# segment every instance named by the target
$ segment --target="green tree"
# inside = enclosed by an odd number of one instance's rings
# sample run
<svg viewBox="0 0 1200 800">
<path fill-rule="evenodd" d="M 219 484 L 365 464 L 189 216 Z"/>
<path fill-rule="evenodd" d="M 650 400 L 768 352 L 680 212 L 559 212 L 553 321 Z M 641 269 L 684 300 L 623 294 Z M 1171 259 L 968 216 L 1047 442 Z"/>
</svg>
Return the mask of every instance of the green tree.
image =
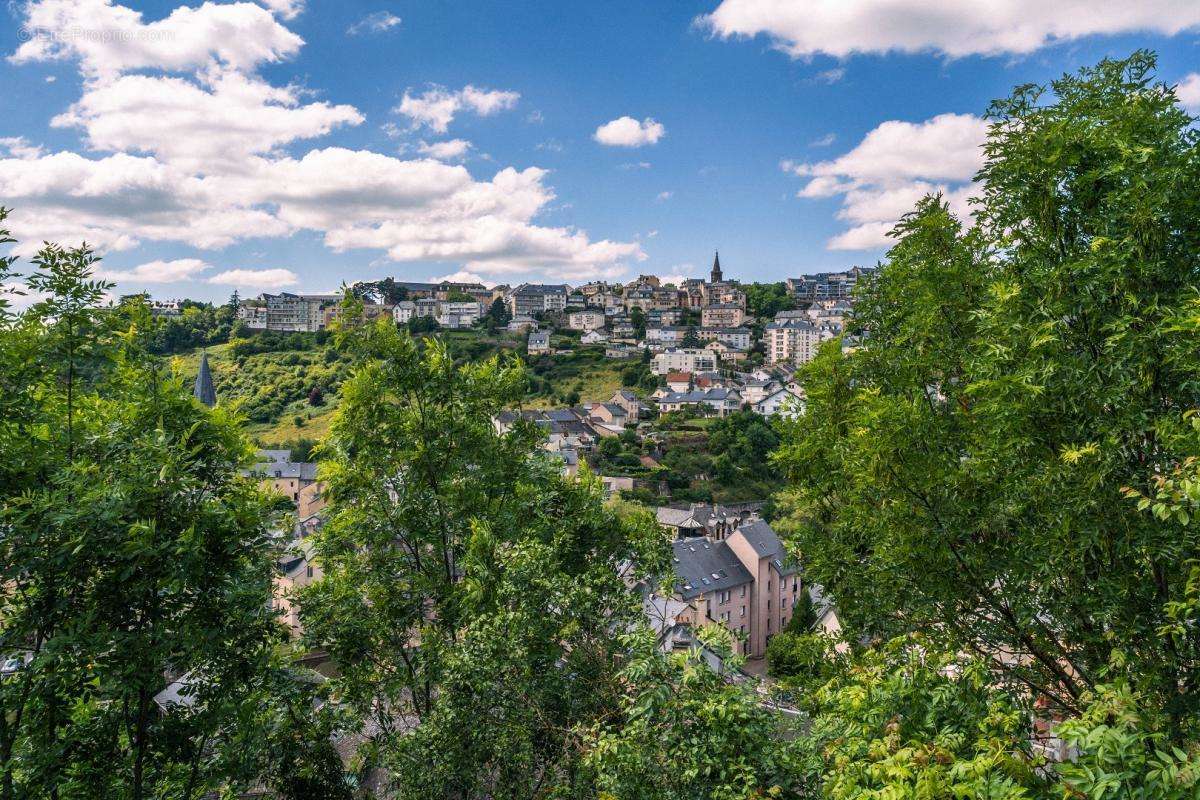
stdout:
<svg viewBox="0 0 1200 800">
<path fill-rule="evenodd" d="M 497 297 L 491 304 L 486 315 L 486 324 L 489 329 L 493 331 L 506 327 L 511 320 L 511 315 L 507 307 L 502 298 Z"/>
<path fill-rule="evenodd" d="M 98 305 L 107 286 L 91 278 L 95 258 L 88 248 L 66 249 L 49 244 L 34 257 L 27 285 L 44 297 L 24 313 L 0 319 L 0 375 L 5 400 L 17 400 L 0 423 L 0 451 L 5 453 L 0 499 L 0 652 L 21 654 L 27 664 L 0 680 L 0 797 L 193 797 L 255 777 L 232 771 L 228 746 L 247 710 L 258 703 L 274 666 L 279 630 L 270 607 L 274 561 L 269 531 L 276 517 L 273 503 L 251 478 L 238 475 L 253 453 L 230 414 L 195 402 L 183 376 L 173 375 L 148 351 L 154 325 L 144 302 L 104 311 Z M 178 679 L 183 702 L 158 701 L 155 696 Z"/>
<path fill-rule="evenodd" d="M 782 282 L 776 283 L 754 283 L 743 286 L 747 301 L 747 309 L 750 315 L 757 318 L 773 318 L 778 312 L 795 308 L 797 304 L 795 299 L 787 292 L 786 285 Z"/>
<path fill-rule="evenodd" d="M 630 321 L 635 330 L 635 335 L 638 340 L 644 339 L 646 332 L 646 317 L 645 313 L 641 307 L 635 307 L 629 311 Z"/>
<path fill-rule="evenodd" d="M 413 316 L 407 323 L 407 328 L 409 333 L 414 334 L 431 333 L 440 330 L 440 326 L 435 317 L 426 315 L 424 316 Z"/>
<path fill-rule="evenodd" d="M 1056 770 L 1066 794 L 1106 800 L 1135 797 L 1151 800 L 1183 800 L 1195 797 L 1200 787 L 1200 749 L 1193 745 L 1188 753 L 1172 743 L 1165 730 L 1169 722 L 1151 708 L 1123 682 L 1098 685 L 1085 699 L 1088 703 L 1080 717 L 1061 723 L 1055 732 L 1067 747 L 1075 749 L 1079 755 L 1058 765 Z"/>
<path fill-rule="evenodd" d="M 681 347 L 686 348 L 698 348 L 702 345 L 695 328 L 689 325 L 681 342 Z"/>
<path fill-rule="evenodd" d="M 581 754 L 575 728 L 590 724 L 615 703 L 618 645 L 613 634 L 635 623 L 639 608 L 620 577 L 622 564 L 665 560 L 661 536 L 648 516 L 633 525 L 603 506 L 598 481 L 565 479 L 556 463 L 540 454 L 540 432 L 525 424 L 499 435 L 491 419 L 524 397 L 527 373 L 518 361 L 493 358 L 480 363 L 456 363 L 439 339 L 418 343 L 391 325 L 361 322 L 349 307 L 336 340 L 359 361 L 355 375 L 345 385 L 321 466 L 330 518 L 313 543 L 326 577 L 304 590 L 301 611 L 308 642 L 329 652 L 341 670 L 332 687 L 372 740 L 359 754 L 405 797 L 537 797 L 560 785 L 573 795 Z"/>
<path fill-rule="evenodd" d="M 649 800 L 739 800 L 743 798 L 795 796 L 800 772 L 791 740 L 801 733 L 798 721 L 769 710 L 750 686 L 729 680 L 728 676 L 712 669 L 698 649 L 662 655 L 652 631 L 640 631 L 624 638 L 629 663 L 622 672 L 624 691 L 616 718 L 593 729 L 587 764 L 603 797 Z M 728 632 L 714 627 L 700 631 L 711 652 L 724 657 L 730 669 L 738 667 Z"/>
<path fill-rule="evenodd" d="M 720 470 L 719 477 L 723 484 L 729 487 L 745 487 L 757 485 L 765 488 L 759 494 L 767 494 L 769 490 L 778 487 L 777 473 L 769 461 L 769 457 L 779 444 L 779 438 L 765 418 L 751 411 L 738 411 L 714 422 L 709 428 L 708 451 L 717 455 L 713 465 Z"/>
<path fill-rule="evenodd" d="M 974 225 L 966 230 L 939 198 L 927 198 L 894 231 L 899 241 L 857 305 L 851 330 L 869 335 L 852 355 L 830 344 L 804 372 L 808 412 L 785 426 L 778 463 L 791 477 L 787 527 L 811 577 L 836 597 L 844 624 L 856 634 L 925 629 L 949 650 L 961 648 L 986 656 L 1005 679 L 1075 713 L 1106 670 L 1117 669 L 1134 691 L 1166 712 L 1170 736 L 1183 736 L 1200 718 L 1200 628 L 1174 626 L 1169 610 L 1186 599 L 1190 558 L 1200 552 L 1200 538 L 1185 516 L 1141 514 L 1123 490 L 1146 491 L 1200 449 L 1200 438 L 1182 413 L 1198 405 L 1196 253 L 1200 247 L 1200 136 L 1170 87 L 1154 81 L 1154 57 L 1140 52 L 1123 61 L 1107 61 L 1043 87 L 1027 86 L 993 105 Z M 1120 667 L 1109 667 L 1114 646 L 1132 648 Z"/>
<path fill-rule="evenodd" d="M 1028 711 L 1017 699 L 993 688 L 987 664 L 979 660 L 947 657 L 930 650 L 928 641 L 901 639 L 866 654 L 815 692 L 805 701 L 812 718 L 810 730 L 799 742 L 801 770 L 810 795 L 839 800 L 866 800 L 879 797 L 914 798 L 966 797 L 1020 800 L 1043 795 L 1048 783 L 1035 772 L 1040 761 L 1033 755 L 1028 730 Z"/>
</svg>

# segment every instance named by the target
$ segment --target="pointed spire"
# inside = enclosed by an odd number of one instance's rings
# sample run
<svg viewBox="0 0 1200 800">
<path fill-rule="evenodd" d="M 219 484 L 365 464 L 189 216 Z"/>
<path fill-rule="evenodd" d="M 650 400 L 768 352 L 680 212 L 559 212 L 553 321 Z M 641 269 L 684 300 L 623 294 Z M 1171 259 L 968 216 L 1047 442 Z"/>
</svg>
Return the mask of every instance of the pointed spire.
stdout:
<svg viewBox="0 0 1200 800">
<path fill-rule="evenodd" d="M 214 385 L 209 366 L 206 352 L 203 351 L 194 387 L 194 396 L 205 405 L 211 407 L 215 406 L 217 402 Z"/>
<path fill-rule="evenodd" d="M 711 275 L 711 283 L 717 283 L 722 282 L 723 278 L 722 272 L 719 260 L 719 251 L 713 251 L 715 252 L 713 265 Z"/>
</svg>

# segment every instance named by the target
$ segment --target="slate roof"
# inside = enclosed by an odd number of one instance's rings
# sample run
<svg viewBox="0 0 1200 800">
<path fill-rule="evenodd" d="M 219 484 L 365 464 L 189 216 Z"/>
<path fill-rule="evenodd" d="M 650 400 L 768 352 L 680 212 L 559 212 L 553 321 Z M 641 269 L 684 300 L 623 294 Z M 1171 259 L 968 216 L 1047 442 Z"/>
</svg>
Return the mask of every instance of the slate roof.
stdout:
<svg viewBox="0 0 1200 800">
<path fill-rule="evenodd" d="M 809 330 L 816 330 L 818 326 L 808 319 L 776 319 L 766 326 L 767 330 L 786 329 Z"/>
<path fill-rule="evenodd" d="M 667 506 L 656 508 L 656 518 L 659 523 L 670 527 L 683 528 L 698 528 L 707 525 L 710 520 L 717 519 L 726 519 L 739 516 L 739 513 L 725 506 L 697 503 L 685 508 L 678 508 Z"/>
<path fill-rule="evenodd" d="M 673 552 L 672 566 L 677 577 L 676 589 L 682 599 L 689 600 L 702 594 L 723 590 L 753 582 L 753 577 L 725 541 L 715 542 L 701 536 L 675 541 L 672 546 Z"/>
<path fill-rule="evenodd" d="M 290 460 L 291 450 L 275 450 L 273 451 L 259 451 L 259 456 L 267 460 L 255 464 L 249 472 L 255 475 L 262 475 L 268 478 L 293 478 L 305 481 L 316 481 L 317 463 L 307 462 L 294 462 Z"/>
<path fill-rule="evenodd" d="M 728 400 L 732 394 L 741 397 L 735 390 L 723 388 L 711 388 L 703 391 L 697 390 L 686 392 L 671 392 L 659 399 L 659 404 L 682 403 L 718 402 Z"/>
<path fill-rule="evenodd" d="M 568 434 L 598 436 L 596 430 L 584 417 L 579 410 L 571 409 L 551 409 L 549 410 L 526 410 L 519 412 L 508 410 L 501 411 L 496 416 L 496 421 L 502 425 L 510 425 L 520 417 L 546 430 L 547 434 Z"/>
<path fill-rule="evenodd" d="M 194 396 L 203 404 L 210 407 L 216 406 L 217 401 L 214 385 L 209 366 L 206 352 L 202 354 L 194 387 Z"/>
<path fill-rule="evenodd" d="M 789 575 L 797 571 L 794 565 L 788 563 L 789 559 L 787 552 L 773 529 L 764 520 L 755 520 L 739 527 L 737 533 L 741 534 L 754 550 L 758 558 L 769 558 L 780 574 Z"/>
</svg>

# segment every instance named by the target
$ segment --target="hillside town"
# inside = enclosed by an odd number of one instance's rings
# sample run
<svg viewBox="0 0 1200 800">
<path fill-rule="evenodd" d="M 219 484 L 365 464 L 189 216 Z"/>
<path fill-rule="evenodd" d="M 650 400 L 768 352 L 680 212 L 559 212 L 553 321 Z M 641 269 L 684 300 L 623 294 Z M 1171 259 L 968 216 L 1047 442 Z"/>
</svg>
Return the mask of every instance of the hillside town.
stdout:
<svg viewBox="0 0 1200 800">
<path fill-rule="evenodd" d="M 322 3 L 305 0 L 21 0 L 4 5 L 0 151 L 0 800 L 1200 800 L 1200 1 L 701 0 L 693 3 Z"/>
<path fill-rule="evenodd" d="M 699 646 L 692 633 L 707 624 L 728 628 L 749 671 L 762 676 L 768 643 L 786 628 L 802 596 L 815 613 L 814 627 L 835 636 L 840 629 L 836 610 L 819 586 L 809 585 L 761 511 L 766 496 L 728 504 L 673 498 L 671 472 L 662 462 L 673 420 L 720 419 L 744 412 L 765 419 L 802 412 L 805 398 L 795 371 L 814 358 L 821 343 L 842 335 L 857 283 L 872 274 L 865 268 L 787 280 L 785 308 L 768 317 L 752 315 L 745 286 L 725 276 L 717 253 L 708 279 L 688 279 L 678 287 L 646 274 L 624 285 L 593 282 L 580 286 L 529 284 L 488 288 L 472 283 L 389 282 L 387 290 L 404 298 L 388 303 L 373 286 L 363 300 L 365 319 L 389 318 L 398 326 L 412 328 L 424 319 L 452 332 L 479 329 L 486 320 L 503 323 L 503 332 L 522 337 L 528 358 L 553 358 L 583 347 L 603 350 L 605 359 L 639 362 L 655 381 L 655 388 L 621 388 L 609 396 L 567 407 L 505 410 L 492 419 L 497 434 L 504 435 L 519 425 L 532 425 L 542 435 L 542 448 L 569 478 L 586 469 L 600 480 L 606 498 L 632 498 L 652 504 L 659 524 L 672 541 L 672 567 L 677 579 L 671 585 L 637 585 L 665 652 Z M 290 596 L 321 577 L 321 567 L 311 559 L 307 541 L 324 523 L 325 502 L 315 463 L 294 459 L 290 449 L 260 450 L 260 462 L 248 474 L 260 476 L 264 487 L 289 499 L 295 510 L 295 525 L 277 584 L 276 600 L 283 618 L 299 637 L 302 625 Z M 266 294 L 240 303 L 237 318 L 250 330 L 313 334 L 326 328 L 339 314 L 343 295 Z M 195 396 L 208 406 L 217 402 L 207 358 L 202 357 L 195 383 Z"/>
<path fill-rule="evenodd" d="M 625 285 L 593 281 L 575 288 L 564 284 L 524 284 L 486 288 L 480 283 L 389 282 L 388 290 L 404 298 L 389 302 L 375 290 L 364 293 L 364 314 L 369 318 L 390 315 L 398 326 L 426 322 L 434 329 L 477 330 L 485 321 L 502 322 L 505 331 L 524 337 L 525 351 L 531 356 L 553 355 L 587 347 L 602 349 L 606 358 L 617 361 L 648 360 L 650 372 L 662 379 L 662 387 L 648 399 L 662 412 L 690 409 L 720 417 L 746 406 L 767 417 L 786 409 L 789 400 L 803 401 L 792 377 L 795 369 L 813 359 L 821 343 L 842 335 L 857 282 L 872 271 L 863 267 L 790 279 L 785 284 L 790 307 L 769 317 L 754 316 L 742 284 L 725 276 L 717 253 L 708 278 L 685 279 L 679 286 L 664 283 L 655 275 L 642 275 Z M 265 294 L 239 302 L 237 317 L 249 330 L 310 333 L 325 329 L 338 314 L 341 294 Z"/>
</svg>

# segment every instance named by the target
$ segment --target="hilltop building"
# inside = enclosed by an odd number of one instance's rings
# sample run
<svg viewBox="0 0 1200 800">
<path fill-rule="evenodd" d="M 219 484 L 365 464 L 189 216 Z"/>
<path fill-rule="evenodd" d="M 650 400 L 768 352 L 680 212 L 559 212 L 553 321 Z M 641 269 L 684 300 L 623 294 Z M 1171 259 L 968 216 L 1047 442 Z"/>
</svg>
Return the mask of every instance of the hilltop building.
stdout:
<svg viewBox="0 0 1200 800">
<path fill-rule="evenodd" d="M 243 301 L 238 310 L 238 319 L 252 329 L 288 332 L 315 332 L 325 326 L 325 310 L 341 301 L 342 296 L 338 294 L 296 294 L 284 292 L 277 294 L 264 293 L 255 299 Z"/>
<path fill-rule="evenodd" d="M 854 267 L 843 272 L 828 272 L 787 279 L 786 283 L 788 291 L 801 301 L 810 302 L 825 300 L 851 300 L 858 282 L 871 276 L 876 271 L 872 268 Z"/>
</svg>

